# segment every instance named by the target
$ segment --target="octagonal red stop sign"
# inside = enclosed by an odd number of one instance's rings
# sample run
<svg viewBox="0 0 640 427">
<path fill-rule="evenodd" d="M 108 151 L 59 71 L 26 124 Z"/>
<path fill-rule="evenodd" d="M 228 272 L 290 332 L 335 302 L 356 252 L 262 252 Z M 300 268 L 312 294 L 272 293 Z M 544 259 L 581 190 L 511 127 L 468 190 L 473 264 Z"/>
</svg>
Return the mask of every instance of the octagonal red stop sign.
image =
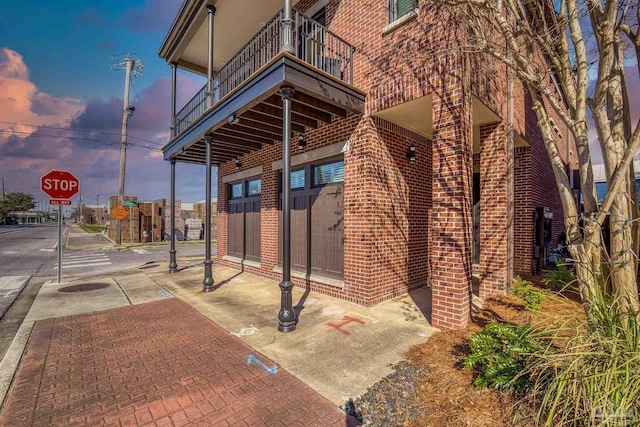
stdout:
<svg viewBox="0 0 640 427">
<path fill-rule="evenodd" d="M 79 192 L 79 180 L 74 175 L 67 171 L 53 170 L 41 177 L 41 190 L 51 198 L 54 199 L 69 199 Z"/>
</svg>

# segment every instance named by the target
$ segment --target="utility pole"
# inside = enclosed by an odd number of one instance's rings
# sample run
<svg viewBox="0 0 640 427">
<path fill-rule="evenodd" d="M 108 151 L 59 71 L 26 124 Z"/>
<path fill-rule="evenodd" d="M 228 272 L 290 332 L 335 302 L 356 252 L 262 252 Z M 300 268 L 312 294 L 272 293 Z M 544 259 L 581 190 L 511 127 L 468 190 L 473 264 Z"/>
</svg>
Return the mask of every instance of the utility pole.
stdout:
<svg viewBox="0 0 640 427">
<path fill-rule="evenodd" d="M 135 110 L 135 107 L 129 105 L 129 97 L 131 77 L 142 75 L 143 65 L 141 60 L 134 60 L 129 54 L 123 59 L 113 64 L 112 69 L 125 69 L 124 104 L 122 122 L 121 151 L 120 155 L 119 178 L 118 205 L 122 205 L 124 200 L 125 184 L 126 157 L 127 139 L 127 128 L 129 118 Z M 122 240 L 122 220 L 117 220 L 117 230 L 116 243 L 121 246 Z"/>
<path fill-rule="evenodd" d="M 129 103 L 130 82 L 131 78 L 131 72 L 133 65 L 133 59 L 128 56 L 125 59 L 125 75 L 124 98 L 124 104 L 122 124 L 121 152 L 120 155 L 119 180 L 119 186 L 118 199 L 119 205 L 122 205 L 124 197 L 125 181 L 126 156 L 127 140 L 127 132 L 128 120 L 132 113 Z M 122 221 L 118 219 L 117 228 L 117 244 L 121 246 L 122 238 Z"/>
<path fill-rule="evenodd" d="M 96 211 L 95 209 L 96 215 L 96 224 L 101 224 L 101 221 L 99 221 L 100 212 L 99 209 L 99 194 L 97 194 L 96 197 Z"/>
</svg>

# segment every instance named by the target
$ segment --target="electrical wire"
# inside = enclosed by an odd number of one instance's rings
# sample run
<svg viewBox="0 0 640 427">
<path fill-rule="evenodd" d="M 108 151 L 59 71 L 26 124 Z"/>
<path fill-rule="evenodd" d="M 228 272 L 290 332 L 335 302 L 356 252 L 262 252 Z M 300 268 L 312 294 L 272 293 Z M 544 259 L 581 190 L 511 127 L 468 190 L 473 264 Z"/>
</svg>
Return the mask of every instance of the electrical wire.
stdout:
<svg viewBox="0 0 640 427">
<path fill-rule="evenodd" d="M 111 146 L 121 142 L 108 142 L 95 139 L 87 138 L 83 138 L 63 136 L 57 135 L 44 134 L 40 134 L 34 133 L 30 134 L 27 132 L 0 130 L 0 134 L 7 134 L 11 135 L 18 134 L 24 135 L 26 137 L 31 137 L 29 136 L 38 137 L 53 138 L 95 142 L 99 143 L 99 144 Z M 153 151 L 161 152 L 162 150 L 156 147 L 149 147 L 149 146 L 132 142 L 127 142 L 128 146 L 139 148 L 144 148 Z"/>
<path fill-rule="evenodd" d="M 65 128 L 52 126 L 31 124 L 19 122 L 14 122 L 0 121 L 1 124 L 19 125 L 24 126 L 43 128 L 50 129 L 59 130 L 71 132 L 79 132 L 92 133 L 104 135 L 117 136 L 121 136 L 121 133 L 107 132 L 102 131 L 81 129 L 69 128 Z M 156 145 L 161 147 L 163 144 L 135 136 L 128 133 L 127 137 Z"/>
</svg>

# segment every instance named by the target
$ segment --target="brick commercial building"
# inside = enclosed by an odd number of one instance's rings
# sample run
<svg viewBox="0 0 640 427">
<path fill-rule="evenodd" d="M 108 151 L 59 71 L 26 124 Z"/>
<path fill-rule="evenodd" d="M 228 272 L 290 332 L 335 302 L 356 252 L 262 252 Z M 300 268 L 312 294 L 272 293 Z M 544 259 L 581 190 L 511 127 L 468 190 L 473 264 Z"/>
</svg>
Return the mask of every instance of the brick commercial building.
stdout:
<svg viewBox="0 0 640 427">
<path fill-rule="evenodd" d="M 460 48 L 466 37 L 465 28 L 432 2 L 404 0 L 299 0 L 287 14 L 288 0 L 185 0 L 159 52 L 173 68 L 174 83 L 172 137 L 163 150 L 175 176 L 177 162 L 218 165 L 218 262 L 282 280 L 283 298 L 279 329 L 288 330 L 287 282 L 364 305 L 372 305 L 420 287 L 431 286 L 433 326 L 444 328 L 462 327 L 468 322 L 473 290 L 481 297 L 506 290 L 513 274 L 528 276 L 543 266 L 547 248 L 553 246 L 563 229 L 563 214 L 552 171 L 526 88 L 500 65 L 489 60 L 464 54 Z M 175 68 L 207 76 L 207 83 L 185 107 L 175 105 Z M 560 125 L 555 127 L 567 168 L 575 167 L 575 155 L 568 131 Z M 478 287 L 471 286 L 474 267 L 478 275 Z M 291 235 L 286 237 L 286 222 L 290 223 Z M 289 181 L 282 170 L 291 170 Z"/>
</svg>

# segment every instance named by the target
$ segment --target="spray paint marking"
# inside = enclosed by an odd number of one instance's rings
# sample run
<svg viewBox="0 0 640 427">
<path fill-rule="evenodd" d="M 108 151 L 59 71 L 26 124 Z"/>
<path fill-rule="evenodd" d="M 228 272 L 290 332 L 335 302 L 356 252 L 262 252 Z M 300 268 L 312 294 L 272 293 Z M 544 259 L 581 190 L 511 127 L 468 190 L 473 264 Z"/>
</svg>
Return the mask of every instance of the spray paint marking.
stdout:
<svg viewBox="0 0 640 427">
<path fill-rule="evenodd" d="M 238 337 L 251 335 L 258 331 L 259 331 L 259 329 L 255 327 L 251 326 L 253 327 L 246 328 L 242 328 L 239 332 L 240 333 L 234 333 L 232 332 L 231 334 Z"/>
<path fill-rule="evenodd" d="M 268 373 L 271 375 L 273 375 L 277 373 L 277 367 L 275 364 L 273 367 L 269 368 L 262 362 L 259 359 L 252 355 L 249 355 L 248 358 L 247 363 L 250 364 L 254 362 L 255 363 L 261 367 Z"/>
<path fill-rule="evenodd" d="M 334 328 L 339 331 L 343 333 L 343 334 L 350 335 L 350 333 L 342 328 L 344 326 L 350 323 L 354 322 L 365 325 L 365 322 L 359 319 L 344 315 L 341 322 L 337 324 L 333 323 L 327 323 L 327 326 Z"/>
<path fill-rule="evenodd" d="M 171 294 L 164 290 L 160 291 L 159 290 L 159 295 L 160 295 L 164 297 L 169 297 L 173 296 Z"/>
</svg>

